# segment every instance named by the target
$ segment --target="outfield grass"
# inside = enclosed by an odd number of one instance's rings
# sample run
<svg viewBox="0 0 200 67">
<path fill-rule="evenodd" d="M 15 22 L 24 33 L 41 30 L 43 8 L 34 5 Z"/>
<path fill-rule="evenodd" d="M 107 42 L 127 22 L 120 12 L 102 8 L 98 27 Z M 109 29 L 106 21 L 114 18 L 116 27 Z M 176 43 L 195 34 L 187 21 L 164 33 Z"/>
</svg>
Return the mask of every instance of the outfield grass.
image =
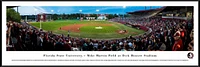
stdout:
<svg viewBox="0 0 200 67">
<path fill-rule="evenodd" d="M 57 29 L 60 28 L 60 27 L 69 25 L 74 24 L 87 24 L 91 26 L 85 26 L 84 26 L 80 28 L 80 32 L 79 33 L 71 32 L 70 31 L 70 36 L 75 37 L 87 38 L 98 39 L 111 39 L 122 38 L 126 37 L 130 35 L 136 35 L 144 33 L 146 31 L 136 29 L 134 28 L 129 27 L 119 23 L 114 22 L 102 21 L 87 21 L 71 20 L 62 20 L 64 21 L 59 20 L 59 21 L 43 22 L 42 23 L 42 29 L 46 31 L 53 31 L 53 33 L 60 34 L 68 35 L 68 31 L 60 30 Z M 113 26 L 100 26 L 104 29 L 95 29 L 96 26 L 92 26 L 94 24 L 110 24 Z M 126 34 L 120 34 L 116 32 L 118 30 L 128 30 L 128 33 Z M 40 27 L 40 23 L 36 22 L 31 22 L 30 24 L 38 28 Z M 134 31 L 137 34 L 133 34 Z"/>
</svg>

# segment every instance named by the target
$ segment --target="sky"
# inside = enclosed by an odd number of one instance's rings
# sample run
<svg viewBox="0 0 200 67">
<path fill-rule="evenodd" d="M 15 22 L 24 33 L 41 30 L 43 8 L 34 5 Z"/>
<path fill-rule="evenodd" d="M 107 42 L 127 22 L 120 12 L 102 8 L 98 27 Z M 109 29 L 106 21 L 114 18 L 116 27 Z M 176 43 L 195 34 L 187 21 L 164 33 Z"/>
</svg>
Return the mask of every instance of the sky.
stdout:
<svg viewBox="0 0 200 67">
<path fill-rule="evenodd" d="M 20 14 L 21 15 L 33 15 L 41 13 L 57 14 L 64 14 L 62 13 L 68 14 L 77 13 L 81 13 L 79 12 L 86 14 L 125 14 L 127 12 L 132 12 L 141 10 L 145 10 L 145 7 L 143 6 L 20 6 L 19 8 L 18 6 L 18 11 Z M 163 6 L 152 6 L 152 9 L 154 9 L 162 7 Z M 149 7 L 148 5 L 146 9 L 150 9 L 150 5 Z M 13 9 L 17 10 L 16 8 Z"/>
</svg>

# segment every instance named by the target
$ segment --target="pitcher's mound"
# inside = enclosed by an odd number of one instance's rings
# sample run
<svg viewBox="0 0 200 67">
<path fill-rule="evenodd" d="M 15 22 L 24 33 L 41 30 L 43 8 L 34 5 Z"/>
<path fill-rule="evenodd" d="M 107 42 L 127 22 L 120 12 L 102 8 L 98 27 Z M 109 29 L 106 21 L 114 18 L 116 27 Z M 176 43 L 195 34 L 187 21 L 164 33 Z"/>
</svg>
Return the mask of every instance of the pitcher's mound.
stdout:
<svg viewBox="0 0 200 67">
<path fill-rule="evenodd" d="M 117 30 L 117 33 L 121 34 L 125 34 L 129 32 L 126 30 Z"/>
</svg>

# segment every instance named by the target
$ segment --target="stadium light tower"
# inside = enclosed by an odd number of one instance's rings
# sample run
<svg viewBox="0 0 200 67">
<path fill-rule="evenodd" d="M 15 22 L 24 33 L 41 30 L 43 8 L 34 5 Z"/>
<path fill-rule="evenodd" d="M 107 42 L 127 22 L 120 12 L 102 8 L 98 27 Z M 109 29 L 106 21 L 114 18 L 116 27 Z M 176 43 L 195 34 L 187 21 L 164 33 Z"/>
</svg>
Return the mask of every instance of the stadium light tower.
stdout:
<svg viewBox="0 0 200 67">
<path fill-rule="evenodd" d="M 50 20 L 53 20 L 51 18 L 54 11 L 55 10 L 51 10 L 51 13 Z"/>
<path fill-rule="evenodd" d="M 98 14 L 99 10 L 96 10 L 97 14 L 97 18 L 98 16 Z"/>
<path fill-rule="evenodd" d="M 82 10 L 79 10 L 80 14 L 80 22 L 81 20 L 81 16 Z"/>
<path fill-rule="evenodd" d="M 120 17 L 119 14 L 119 13 L 115 14 L 118 16 L 116 17 Z M 118 21 L 121 19 L 119 18 L 117 18 L 117 22 Z M 115 15 L 114 16 L 115 18 Z"/>
<path fill-rule="evenodd" d="M 123 6 L 123 13 L 126 8 L 126 6 Z M 123 15 L 123 22 L 124 20 L 124 13 Z"/>
<path fill-rule="evenodd" d="M 34 9 L 35 13 L 35 22 L 36 20 L 36 15 L 37 17 L 36 11 L 37 13 L 37 9 Z"/>
</svg>

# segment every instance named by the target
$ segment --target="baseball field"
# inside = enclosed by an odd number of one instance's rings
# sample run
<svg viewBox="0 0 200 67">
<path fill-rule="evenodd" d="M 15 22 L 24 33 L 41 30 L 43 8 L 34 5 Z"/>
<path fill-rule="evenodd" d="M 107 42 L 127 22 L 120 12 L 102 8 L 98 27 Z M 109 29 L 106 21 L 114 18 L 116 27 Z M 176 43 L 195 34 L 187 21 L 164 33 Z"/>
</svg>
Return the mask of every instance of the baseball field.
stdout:
<svg viewBox="0 0 200 67">
<path fill-rule="evenodd" d="M 47 31 L 51 31 L 56 34 L 63 34 L 67 36 L 68 34 L 72 37 L 88 38 L 95 39 L 113 39 L 124 38 L 130 35 L 134 36 L 137 35 L 145 33 L 145 31 L 136 29 L 137 28 L 132 28 L 128 26 L 115 22 L 103 21 L 86 21 L 82 20 L 84 21 L 76 20 L 60 20 L 58 21 L 42 22 L 41 21 L 41 26 L 43 30 Z M 38 22 L 31 22 L 28 24 L 32 24 L 30 25 L 37 27 L 35 28 L 40 28 L 40 23 Z"/>
</svg>

